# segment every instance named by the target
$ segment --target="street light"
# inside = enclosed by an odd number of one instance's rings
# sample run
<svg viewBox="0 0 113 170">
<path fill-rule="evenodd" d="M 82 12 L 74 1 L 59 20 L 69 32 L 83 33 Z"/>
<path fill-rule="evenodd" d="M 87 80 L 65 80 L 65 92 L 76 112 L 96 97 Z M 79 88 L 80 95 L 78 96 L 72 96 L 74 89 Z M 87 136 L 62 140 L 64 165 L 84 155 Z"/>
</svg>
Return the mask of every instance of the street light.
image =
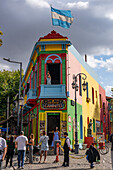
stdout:
<svg viewBox="0 0 113 170">
<path fill-rule="evenodd" d="M 20 97 L 19 102 L 19 104 L 21 108 L 21 132 L 23 129 L 23 111 L 24 99 L 23 97 Z"/>
<path fill-rule="evenodd" d="M 21 90 L 21 84 L 22 70 L 22 62 L 19 62 L 10 60 L 10 58 L 6 59 L 8 58 L 3 58 L 3 60 L 13 63 L 20 64 L 20 77 L 19 90 L 19 98 L 20 100 Z M 18 103 L 18 108 L 17 121 L 17 131 L 19 128 L 19 113 L 20 107 Z"/>
<path fill-rule="evenodd" d="M 75 154 L 78 154 L 79 151 L 78 150 L 79 147 L 78 142 L 78 137 L 77 124 L 77 104 L 76 99 L 77 101 L 76 96 L 76 91 L 78 91 L 77 79 L 78 75 L 79 77 L 82 76 L 82 78 L 84 81 L 82 85 L 83 87 L 84 92 L 86 90 L 86 86 L 87 86 L 85 82 L 85 81 L 87 77 L 84 73 L 79 73 L 75 76 L 76 75 L 73 75 L 73 79 L 72 88 L 75 89 Z"/>
</svg>

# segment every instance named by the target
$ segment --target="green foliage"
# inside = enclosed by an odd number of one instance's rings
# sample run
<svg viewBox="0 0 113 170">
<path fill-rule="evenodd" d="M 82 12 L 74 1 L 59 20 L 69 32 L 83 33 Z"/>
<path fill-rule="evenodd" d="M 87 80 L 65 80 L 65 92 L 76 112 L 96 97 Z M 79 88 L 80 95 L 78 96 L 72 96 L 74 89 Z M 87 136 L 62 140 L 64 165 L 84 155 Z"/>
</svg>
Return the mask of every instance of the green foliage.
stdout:
<svg viewBox="0 0 113 170">
<path fill-rule="evenodd" d="M 12 109 L 14 107 L 13 102 L 15 99 L 16 94 L 19 93 L 19 86 L 20 76 L 20 72 L 19 70 L 15 71 L 10 71 L 2 70 L 4 71 L 0 71 L 0 121 L 6 119 L 7 103 L 7 97 L 9 96 L 10 105 L 10 109 Z"/>
</svg>

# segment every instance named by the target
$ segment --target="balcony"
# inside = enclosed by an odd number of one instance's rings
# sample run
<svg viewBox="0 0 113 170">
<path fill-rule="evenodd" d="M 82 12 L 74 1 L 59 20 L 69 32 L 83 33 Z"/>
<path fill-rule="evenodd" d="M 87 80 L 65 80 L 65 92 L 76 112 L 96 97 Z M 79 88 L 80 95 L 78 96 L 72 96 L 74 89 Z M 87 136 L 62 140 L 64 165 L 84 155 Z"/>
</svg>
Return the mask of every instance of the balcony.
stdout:
<svg viewBox="0 0 113 170">
<path fill-rule="evenodd" d="M 59 84 L 61 85 L 43 85 L 45 84 L 41 85 L 41 90 L 39 98 L 41 99 L 42 98 L 66 98 L 66 92 L 65 85 Z"/>
<path fill-rule="evenodd" d="M 36 89 L 29 89 L 29 91 L 27 93 L 27 101 L 30 99 L 36 99 L 37 97 L 36 93 Z"/>
</svg>

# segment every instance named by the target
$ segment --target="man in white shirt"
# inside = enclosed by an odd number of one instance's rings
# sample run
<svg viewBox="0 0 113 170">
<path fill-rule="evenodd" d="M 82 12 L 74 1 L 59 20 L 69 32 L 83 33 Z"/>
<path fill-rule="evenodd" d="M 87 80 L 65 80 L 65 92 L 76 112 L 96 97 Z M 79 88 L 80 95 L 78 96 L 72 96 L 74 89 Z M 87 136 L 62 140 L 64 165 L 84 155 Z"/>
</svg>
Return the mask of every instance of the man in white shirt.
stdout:
<svg viewBox="0 0 113 170">
<path fill-rule="evenodd" d="M 21 166 L 22 168 L 23 170 L 24 168 L 24 160 L 25 156 L 26 146 L 28 144 L 28 140 L 26 136 L 24 136 L 24 132 L 22 131 L 21 130 L 20 136 L 17 137 L 15 143 L 15 147 L 17 148 L 18 152 L 18 168 L 19 170 Z M 21 155 L 22 157 L 22 163 L 21 160 Z"/>
<path fill-rule="evenodd" d="M 5 158 L 5 157 L 7 150 L 6 140 L 1 137 L 1 130 L 0 132 L 0 170 L 2 169 L 2 162 Z"/>
</svg>

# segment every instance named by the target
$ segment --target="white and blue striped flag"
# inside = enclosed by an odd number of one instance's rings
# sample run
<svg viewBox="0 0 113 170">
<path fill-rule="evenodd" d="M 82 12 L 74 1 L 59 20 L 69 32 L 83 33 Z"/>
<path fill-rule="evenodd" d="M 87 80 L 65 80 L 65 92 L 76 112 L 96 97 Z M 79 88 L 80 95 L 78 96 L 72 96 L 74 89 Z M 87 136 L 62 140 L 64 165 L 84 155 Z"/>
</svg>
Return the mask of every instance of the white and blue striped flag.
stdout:
<svg viewBox="0 0 113 170">
<path fill-rule="evenodd" d="M 59 10 L 52 7 L 51 8 L 52 20 L 52 24 L 55 26 L 60 26 L 64 28 L 70 28 L 71 23 L 72 25 L 73 19 L 73 18 L 70 10 Z"/>
</svg>

